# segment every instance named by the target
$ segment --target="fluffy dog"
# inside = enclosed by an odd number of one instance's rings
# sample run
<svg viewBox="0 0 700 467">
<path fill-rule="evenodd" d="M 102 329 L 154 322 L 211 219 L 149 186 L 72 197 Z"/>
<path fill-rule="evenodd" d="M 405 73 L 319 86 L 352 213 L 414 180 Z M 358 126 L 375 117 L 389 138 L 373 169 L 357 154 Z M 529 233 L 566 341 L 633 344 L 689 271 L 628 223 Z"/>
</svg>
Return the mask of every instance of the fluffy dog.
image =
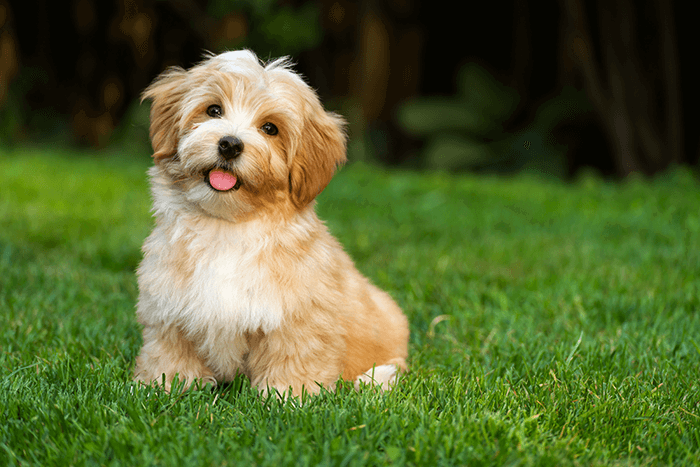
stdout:
<svg viewBox="0 0 700 467">
<path fill-rule="evenodd" d="M 392 299 L 361 275 L 340 245 L 314 213 L 315 197 L 327 186 L 337 166 L 345 161 L 344 120 L 323 109 L 316 94 L 282 58 L 263 65 L 252 52 L 244 50 L 212 56 L 189 70 L 169 68 L 146 89 L 142 98 L 152 100 L 150 133 L 155 164 L 149 171 L 156 227 L 143 245 L 144 257 L 138 269 L 139 298 L 136 313 L 143 328 L 144 345 L 136 362 L 135 379 L 150 384 L 163 384 L 168 391 L 175 377 L 187 385 L 226 382 L 242 371 L 263 393 L 274 387 L 279 393 L 317 393 L 321 385 L 332 390 L 338 378 L 390 387 L 399 371 L 406 369 L 408 321 Z"/>
</svg>

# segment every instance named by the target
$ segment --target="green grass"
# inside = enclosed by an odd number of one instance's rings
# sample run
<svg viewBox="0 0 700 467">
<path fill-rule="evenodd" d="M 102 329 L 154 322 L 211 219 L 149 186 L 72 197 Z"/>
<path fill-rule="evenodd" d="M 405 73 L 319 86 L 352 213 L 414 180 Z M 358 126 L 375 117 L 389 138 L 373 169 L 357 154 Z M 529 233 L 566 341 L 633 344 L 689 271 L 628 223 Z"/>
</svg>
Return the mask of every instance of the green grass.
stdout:
<svg viewBox="0 0 700 467">
<path fill-rule="evenodd" d="M 318 211 L 364 272 L 396 298 L 411 322 L 410 372 L 391 394 L 343 389 L 307 400 L 301 407 L 260 398 L 245 378 L 215 390 L 172 395 L 134 385 L 129 376 L 142 339 L 133 313 L 137 292 L 134 271 L 140 258 L 140 245 L 152 226 L 145 171 L 149 161 L 135 162 L 113 155 L 91 157 L 43 148 L 0 153 L 0 465 L 517 465 L 631 465 L 698 464 L 700 458 L 700 185 L 689 171 L 678 170 L 648 182 L 639 178 L 615 185 L 588 176 L 571 185 L 526 175 L 504 178 L 386 171 L 362 165 L 345 167 L 320 197 Z"/>
</svg>

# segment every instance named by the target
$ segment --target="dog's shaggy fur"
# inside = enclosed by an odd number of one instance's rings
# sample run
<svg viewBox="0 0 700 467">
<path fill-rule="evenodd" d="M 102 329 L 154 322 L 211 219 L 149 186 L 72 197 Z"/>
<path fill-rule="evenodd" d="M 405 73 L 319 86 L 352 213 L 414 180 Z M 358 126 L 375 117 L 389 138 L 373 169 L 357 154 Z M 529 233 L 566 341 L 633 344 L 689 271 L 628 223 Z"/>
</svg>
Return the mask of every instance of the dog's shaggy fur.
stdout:
<svg viewBox="0 0 700 467">
<path fill-rule="evenodd" d="M 135 380 L 169 387 L 176 376 L 190 386 L 198 379 L 202 384 L 228 381 L 241 371 L 263 392 L 273 387 L 281 393 L 319 392 L 319 384 L 331 389 L 338 379 L 372 382 L 388 388 L 395 380 L 398 371 L 406 369 L 408 321 L 393 300 L 363 277 L 314 211 L 315 198 L 329 182 L 337 166 L 345 161 L 344 121 L 323 109 L 316 95 L 282 58 L 264 66 L 251 51 L 236 51 L 213 56 L 189 70 L 174 68 L 163 73 L 142 95 L 152 101 L 150 131 L 156 164 L 150 170 L 156 227 L 143 246 L 144 258 L 138 269 L 139 296 L 137 315 L 143 329 L 144 344 L 136 363 Z"/>
</svg>

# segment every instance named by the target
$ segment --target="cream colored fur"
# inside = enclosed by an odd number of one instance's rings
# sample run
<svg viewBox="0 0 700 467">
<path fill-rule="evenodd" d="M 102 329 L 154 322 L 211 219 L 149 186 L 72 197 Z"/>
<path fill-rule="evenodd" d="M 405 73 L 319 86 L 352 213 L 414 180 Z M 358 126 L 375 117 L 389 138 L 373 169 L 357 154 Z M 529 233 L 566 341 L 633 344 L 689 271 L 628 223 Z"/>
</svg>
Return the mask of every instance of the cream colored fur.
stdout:
<svg viewBox="0 0 700 467">
<path fill-rule="evenodd" d="M 325 111 L 314 93 L 283 59 L 264 65 L 248 50 L 213 56 L 191 70 L 173 69 L 166 71 L 144 92 L 144 98 L 152 100 L 151 129 L 155 164 L 150 172 L 156 227 L 143 246 L 144 258 L 138 269 L 139 297 L 136 315 L 143 326 L 144 344 L 136 363 L 135 379 L 150 384 L 165 382 L 167 390 L 176 376 L 188 385 L 224 382 L 243 372 L 258 389 L 317 393 L 320 385 L 331 389 L 339 377 L 356 382 L 373 382 L 387 389 L 395 380 L 397 371 L 406 369 L 408 322 L 391 297 L 362 276 L 314 211 L 315 198 L 329 182 L 337 165 L 345 161 L 344 121 L 336 115 Z M 207 183 L 206 176 L 213 167 L 223 168 L 241 182 L 239 189 L 216 191 Z M 222 136 L 236 136 L 245 147 L 239 156 L 226 162 L 217 149 Z M 220 105 L 223 114 L 217 119 L 207 114 L 211 105 Z M 270 135 L 260 129 L 272 122 L 280 132 Z"/>
</svg>

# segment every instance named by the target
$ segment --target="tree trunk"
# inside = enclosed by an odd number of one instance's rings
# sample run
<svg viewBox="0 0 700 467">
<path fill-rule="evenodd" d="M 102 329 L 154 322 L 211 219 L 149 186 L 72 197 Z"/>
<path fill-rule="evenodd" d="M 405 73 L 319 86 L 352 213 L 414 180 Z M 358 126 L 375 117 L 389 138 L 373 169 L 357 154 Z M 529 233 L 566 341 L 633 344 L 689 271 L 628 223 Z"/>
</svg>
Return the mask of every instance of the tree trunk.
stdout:
<svg viewBox="0 0 700 467">
<path fill-rule="evenodd" d="M 654 39 L 659 49 L 645 50 L 638 34 L 651 32 L 645 28 L 639 29 L 638 19 L 644 17 L 629 0 L 599 1 L 597 5 L 598 17 L 593 19 L 599 33 L 597 38 L 592 35 L 592 25 L 588 20 L 586 7 L 581 0 L 564 0 L 565 22 L 565 53 L 569 55 L 581 77 L 585 89 L 611 144 L 618 173 L 623 176 L 636 172 L 654 173 L 667 167 L 670 163 L 682 161 L 682 134 L 677 52 L 674 24 L 670 5 L 663 0 L 649 0 L 656 12 L 655 29 L 659 32 Z M 595 51 L 598 44 L 600 57 Z"/>
</svg>

